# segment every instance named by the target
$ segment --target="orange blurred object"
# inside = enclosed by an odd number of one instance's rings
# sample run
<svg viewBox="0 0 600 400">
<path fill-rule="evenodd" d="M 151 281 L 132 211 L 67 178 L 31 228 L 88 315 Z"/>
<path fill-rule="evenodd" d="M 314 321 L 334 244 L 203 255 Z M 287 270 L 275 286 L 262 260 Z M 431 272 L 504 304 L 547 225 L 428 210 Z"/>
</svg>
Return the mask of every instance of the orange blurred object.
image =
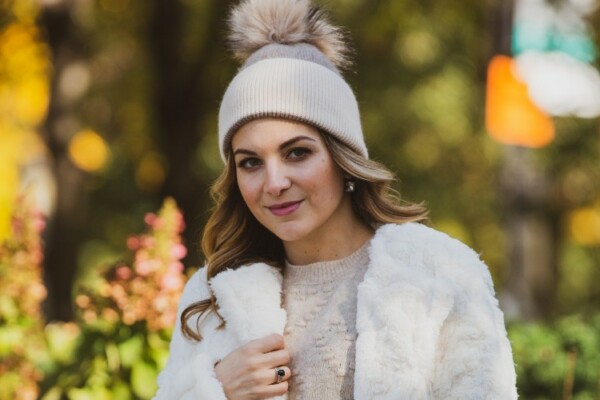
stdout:
<svg viewBox="0 0 600 400">
<path fill-rule="evenodd" d="M 486 127 L 490 136 L 502 143 L 527 147 L 538 148 L 548 145 L 554 139 L 555 131 L 552 119 L 536 105 L 532 101 L 528 94 L 527 87 L 515 74 L 516 67 L 512 58 L 504 55 L 497 55 L 492 58 L 488 67 L 486 102 Z"/>
</svg>

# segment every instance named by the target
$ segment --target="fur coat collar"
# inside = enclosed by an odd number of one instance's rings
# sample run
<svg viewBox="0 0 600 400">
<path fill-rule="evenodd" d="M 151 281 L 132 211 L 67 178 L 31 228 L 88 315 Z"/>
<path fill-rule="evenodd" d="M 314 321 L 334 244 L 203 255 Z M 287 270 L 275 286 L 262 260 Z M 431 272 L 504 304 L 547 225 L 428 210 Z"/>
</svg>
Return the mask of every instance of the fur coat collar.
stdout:
<svg viewBox="0 0 600 400">
<path fill-rule="evenodd" d="M 377 230 L 369 249 L 370 263 L 363 280 L 358 287 L 356 361 L 354 398 L 358 400 L 385 399 L 517 399 L 511 349 L 488 270 L 471 249 L 441 233 L 419 224 L 408 223 L 401 225 L 384 225 Z M 221 272 L 207 284 L 204 269 L 198 271 L 186 286 L 180 305 L 180 312 L 191 303 L 207 297 L 208 287 L 212 288 L 226 324 L 226 329 L 217 329 L 218 319 L 209 315 L 200 325 L 204 340 L 199 343 L 192 343 L 183 338 L 178 324 L 173 335 L 167 366 L 159 378 L 158 399 L 226 399 L 214 374 L 213 365 L 233 350 L 250 340 L 274 333 L 283 334 L 287 314 L 281 307 L 282 278 L 279 269 L 260 263 Z"/>
</svg>

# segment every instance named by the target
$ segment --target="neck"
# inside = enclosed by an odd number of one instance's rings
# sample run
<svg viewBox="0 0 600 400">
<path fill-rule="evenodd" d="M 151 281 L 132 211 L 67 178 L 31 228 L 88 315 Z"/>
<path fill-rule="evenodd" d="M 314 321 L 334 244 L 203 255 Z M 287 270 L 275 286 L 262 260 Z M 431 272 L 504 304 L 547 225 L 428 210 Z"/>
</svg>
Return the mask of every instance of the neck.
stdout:
<svg viewBox="0 0 600 400">
<path fill-rule="evenodd" d="M 326 231 L 316 232 L 309 237 L 299 241 L 283 242 L 287 260 L 292 264 L 297 265 L 305 265 L 317 262 L 335 260 L 347 257 L 361 247 L 364 243 L 372 238 L 374 234 L 373 230 L 352 213 L 352 217 L 343 220 L 333 226 L 329 226 Z"/>
</svg>

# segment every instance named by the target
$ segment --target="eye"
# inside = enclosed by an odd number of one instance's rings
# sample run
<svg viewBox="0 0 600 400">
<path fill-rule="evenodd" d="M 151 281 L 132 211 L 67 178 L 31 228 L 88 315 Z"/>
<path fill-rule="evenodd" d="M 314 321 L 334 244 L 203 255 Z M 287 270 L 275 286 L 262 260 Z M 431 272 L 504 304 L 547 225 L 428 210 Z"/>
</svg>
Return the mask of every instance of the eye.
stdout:
<svg viewBox="0 0 600 400">
<path fill-rule="evenodd" d="M 298 160 L 306 158 L 311 152 L 311 150 L 307 148 L 297 147 L 299 148 L 294 148 L 289 151 L 288 154 L 288 158 L 296 160 Z"/>
<path fill-rule="evenodd" d="M 238 162 L 237 167 L 238 165 L 238 168 L 246 169 L 250 169 L 259 165 L 260 165 L 260 160 L 257 158 L 251 157 L 247 157 L 249 158 L 245 158 Z"/>
</svg>

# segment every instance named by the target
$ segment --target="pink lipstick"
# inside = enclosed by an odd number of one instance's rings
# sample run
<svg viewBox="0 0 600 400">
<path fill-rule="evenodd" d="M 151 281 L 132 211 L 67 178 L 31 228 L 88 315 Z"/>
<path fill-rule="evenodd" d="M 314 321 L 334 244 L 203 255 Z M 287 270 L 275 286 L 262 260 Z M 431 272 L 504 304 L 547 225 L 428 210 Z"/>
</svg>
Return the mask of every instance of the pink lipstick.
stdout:
<svg viewBox="0 0 600 400">
<path fill-rule="evenodd" d="M 278 204 L 273 205 L 268 207 L 268 208 L 274 215 L 279 216 L 285 216 L 290 214 L 297 210 L 302 202 L 303 201 L 297 201 L 295 202 L 289 202 Z"/>
</svg>

